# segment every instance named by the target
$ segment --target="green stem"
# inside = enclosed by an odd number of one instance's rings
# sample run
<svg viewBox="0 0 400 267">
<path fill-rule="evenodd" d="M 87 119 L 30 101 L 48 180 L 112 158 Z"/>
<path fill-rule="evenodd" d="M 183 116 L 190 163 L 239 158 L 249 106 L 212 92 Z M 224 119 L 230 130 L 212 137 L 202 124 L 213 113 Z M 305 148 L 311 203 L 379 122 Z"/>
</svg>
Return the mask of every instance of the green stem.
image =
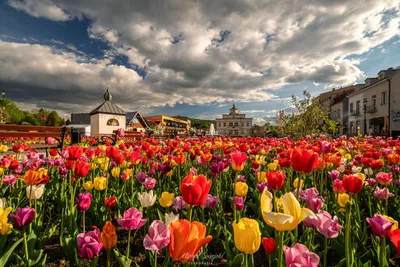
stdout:
<svg viewBox="0 0 400 267">
<path fill-rule="evenodd" d="M 379 263 L 379 267 L 381 267 L 388 266 L 384 264 L 386 256 L 386 241 L 385 237 L 380 237 L 380 246 Z"/>
<path fill-rule="evenodd" d="M 128 233 L 128 240 L 127 251 L 127 255 L 126 255 L 129 259 L 130 253 L 130 241 L 131 237 L 130 239 L 131 235 L 131 230 L 129 230 Z"/>
<path fill-rule="evenodd" d="M 191 205 L 189 205 L 188 212 L 188 218 L 191 223 L 192 220 L 192 214 L 193 206 Z"/>
<path fill-rule="evenodd" d="M 268 267 L 271 267 L 271 254 L 268 254 Z"/>
<path fill-rule="evenodd" d="M 82 221 L 83 229 L 83 233 L 85 233 L 85 211 L 83 211 L 82 216 Z"/>
<path fill-rule="evenodd" d="M 323 261 L 323 266 L 326 267 L 327 265 L 327 261 L 328 245 L 328 239 L 326 236 L 324 239 L 324 246 Z"/>
<path fill-rule="evenodd" d="M 351 205 L 349 202 L 346 211 L 346 217 L 345 236 L 345 243 L 346 265 L 347 267 L 351 267 L 352 266 L 352 262 L 351 243 Z"/>
<path fill-rule="evenodd" d="M 279 267 L 284 266 L 283 263 L 283 249 L 284 233 L 283 231 L 279 231 L 279 241 L 280 245 L 279 243 L 278 258 L 278 265 Z"/>
<path fill-rule="evenodd" d="M 245 267 L 248 267 L 248 255 L 246 254 L 244 254 L 245 258 Z"/>
<path fill-rule="evenodd" d="M 106 250 L 107 262 L 107 267 L 108 267 L 112 266 L 110 264 L 110 254 L 111 250 L 109 249 Z"/>
<path fill-rule="evenodd" d="M 26 231 L 24 231 L 24 244 L 25 258 L 27 262 L 28 265 L 29 260 L 29 256 L 28 245 L 27 240 Z"/>
<path fill-rule="evenodd" d="M 157 267 L 157 251 L 154 251 L 155 255 L 154 262 L 154 266 Z"/>
</svg>

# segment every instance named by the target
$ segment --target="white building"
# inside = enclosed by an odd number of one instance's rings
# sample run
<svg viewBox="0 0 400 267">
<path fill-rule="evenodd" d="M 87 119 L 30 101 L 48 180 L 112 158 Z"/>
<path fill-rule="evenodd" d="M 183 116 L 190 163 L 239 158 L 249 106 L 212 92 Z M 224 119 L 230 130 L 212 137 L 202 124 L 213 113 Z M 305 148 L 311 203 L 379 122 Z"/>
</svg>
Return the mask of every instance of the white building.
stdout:
<svg viewBox="0 0 400 267">
<path fill-rule="evenodd" d="M 216 130 L 219 135 L 232 136 L 247 136 L 251 134 L 251 130 L 253 118 L 246 118 L 246 114 L 240 114 L 234 103 L 229 114 L 223 114 L 221 118 L 216 118 Z"/>
<path fill-rule="evenodd" d="M 124 111 L 118 106 L 112 102 L 112 96 L 108 89 L 104 95 L 104 102 L 92 111 L 91 110 L 90 114 L 91 136 L 106 135 L 113 134 L 113 131 L 121 128 L 125 130 L 126 126 L 126 112 Z"/>
<path fill-rule="evenodd" d="M 400 118 L 397 118 L 396 112 L 400 112 L 400 77 L 399 79 L 400 71 L 389 67 L 389 69 L 380 71 L 377 78 L 367 78 L 365 81 L 365 87 L 356 91 L 348 96 L 349 118 L 349 135 L 356 135 L 358 132 L 365 135 L 386 135 L 393 134 L 398 135 L 400 130 Z"/>
</svg>

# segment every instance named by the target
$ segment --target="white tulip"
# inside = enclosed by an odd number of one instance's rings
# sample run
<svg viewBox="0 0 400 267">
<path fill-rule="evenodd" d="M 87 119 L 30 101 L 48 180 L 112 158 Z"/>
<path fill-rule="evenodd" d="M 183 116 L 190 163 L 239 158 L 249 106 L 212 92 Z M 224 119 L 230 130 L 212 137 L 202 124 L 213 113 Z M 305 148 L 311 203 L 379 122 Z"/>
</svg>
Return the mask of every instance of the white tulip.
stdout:
<svg viewBox="0 0 400 267">
<path fill-rule="evenodd" d="M 340 164 L 340 166 L 336 169 L 341 173 L 343 173 L 344 172 L 346 167 L 345 164 Z"/>
<path fill-rule="evenodd" d="M 149 207 L 153 206 L 156 201 L 157 196 L 153 194 L 153 190 L 149 190 L 151 191 L 149 192 L 138 193 L 138 197 L 142 207 Z"/>
<path fill-rule="evenodd" d="M 358 167 L 354 166 L 352 168 L 352 172 L 355 173 L 360 173 L 362 169 L 362 167 Z"/>
<path fill-rule="evenodd" d="M 6 198 L 0 198 L 0 208 L 4 209 L 6 206 Z"/>
<path fill-rule="evenodd" d="M 373 174 L 373 170 L 370 168 L 366 168 L 365 170 L 364 168 L 364 173 L 367 175 L 372 175 Z"/>
<path fill-rule="evenodd" d="M 27 198 L 30 199 L 39 199 L 43 195 L 45 186 L 46 185 L 42 184 L 37 186 L 35 185 L 27 186 L 26 188 Z"/>
<path fill-rule="evenodd" d="M 165 213 L 165 223 L 167 226 L 174 221 L 179 220 L 179 214 L 175 214 L 172 212 L 168 213 Z"/>
</svg>

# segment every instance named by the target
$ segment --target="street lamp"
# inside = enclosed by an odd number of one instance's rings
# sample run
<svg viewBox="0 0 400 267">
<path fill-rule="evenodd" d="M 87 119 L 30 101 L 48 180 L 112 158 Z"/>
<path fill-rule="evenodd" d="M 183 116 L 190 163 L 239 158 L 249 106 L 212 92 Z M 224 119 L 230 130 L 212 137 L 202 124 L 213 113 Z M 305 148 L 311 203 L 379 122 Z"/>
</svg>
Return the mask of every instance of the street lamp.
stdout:
<svg viewBox="0 0 400 267">
<path fill-rule="evenodd" d="M 0 122 L 5 123 L 5 104 L 4 99 L 6 94 L 4 90 L 2 90 L 2 105 L 3 103 L 2 112 L 2 121 Z"/>
<path fill-rule="evenodd" d="M 4 104 L 4 98 L 6 94 L 4 90 L 2 92 L 2 100 Z"/>
</svg>

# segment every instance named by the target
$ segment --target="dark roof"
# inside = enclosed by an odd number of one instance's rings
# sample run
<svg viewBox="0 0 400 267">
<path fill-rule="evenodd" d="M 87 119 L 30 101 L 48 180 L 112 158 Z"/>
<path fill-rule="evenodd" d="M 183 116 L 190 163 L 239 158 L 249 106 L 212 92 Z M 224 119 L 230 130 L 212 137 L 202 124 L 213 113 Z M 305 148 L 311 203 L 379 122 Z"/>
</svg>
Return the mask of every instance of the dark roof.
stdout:
<svg viewBox="0 0 400 267">
<path fill-rule="evenodd" d="M 96 114 L 99 113 L 113 114 L 120 115 L 126 115 L 126 112 L 119 107 L 115 104 L 110 101 L 104 101 L 104 102 L 92 111 L 91 110 L 90 115 Z"/>
<path fill-rule="evenodd" d="M 133 119 L 134 117 L 135 119 L 135 117 L 138 113 L 138 111 L 133 111 L 135 112 L 128 112 L 126 113 L 127 117 L 128 120 L 126 121 L 130 120 L 129 121 Z"/>
<path fill-rule="evenodd" d="M 88 113 L 72 113 L 71 116 L 71 124 L 90 124 L 90 114 Z"/>
<path fill-rule="evenodd" d="M 140 111 L 135 111 L 133 112 L 129 112 L 125 115 L 127 115 L 127 119 L 126 121 L 128 126 L 134 118 L 138 118 L 137 119 L 144 129 L 149 127 L 149 123 L 148 122 L 139 112 Z"/>
</svg>

